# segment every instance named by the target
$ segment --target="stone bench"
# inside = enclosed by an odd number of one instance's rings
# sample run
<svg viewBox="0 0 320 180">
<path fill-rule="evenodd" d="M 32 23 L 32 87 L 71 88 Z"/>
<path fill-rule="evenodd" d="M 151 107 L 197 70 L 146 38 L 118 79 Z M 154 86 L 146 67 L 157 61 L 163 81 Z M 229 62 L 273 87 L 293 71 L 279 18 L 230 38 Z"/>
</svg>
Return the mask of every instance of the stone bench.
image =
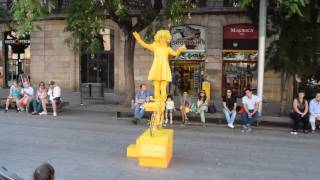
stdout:
<svg viewBox="0 0 320 180">
<path fill-rule="evenodd" d="M 64 101 L 60 101 L 62 102 L 57 103 L 57 111 L 58 113 L 62 112 L 63 108 L 69 105 L 69 102 Z M 6 100 L 8 98 L 0 98 L 0 104 L 1 108 L 5 108 Z M 47 104 L 47 110 L 48 112 L 52 112 L 53 108 L 52 110 L 52 104 L 50 103 L 51 104 Z M 16 107 L 16 102 L 12 102 L 10 105 L 11 108 L 13 108 L 13 105 L 15 109 Z M 31 102 L 30 105 L 31 106 L 32 106 Z"/>
<path fill-rule="evenodd" d="M 59 101 L 61 102 L 57 103 L 57 113 L 61 113 L 64 107 L 69 106 L 69 102 L 63 101 Z M 53 110 L 51 102 L 50 104 L 47 104 L 47 110 L 48 112 L 52 112 Z"/>
<path fill-rule="evenodd" d="M 266 123 L 281 124 L 285 125 L 292 124 L 292 121 L 289 116 L 283 116 L 279 117 L 275 116 L 260 116 L 258 119 L 256 126 L 257 125 L 258 127 L 260 123 Z M 223 113 L 220 111 L 219 111 L 215 113 L 206 113 L 205 115 L 207 120 L 217 120 L 218 123 L 221 124 L 225 122 L 225 118 Z M 121 117 L 132 117 L 133 115 L 133 109 L 129 108 L 123 108 L 115 110 L 117 119 Z M 199 114 L 193 113 L 192 112 L 188 113 L 188 115 L 189 118 L 198 118 L 199 116 Z M 180 111 L 176 110 L 178 111 L 174 111 L 173 116 L 176 117 L 181 117 L 180 112 Z M 236 122 L 241 123 L 241 117 L 237 113 Z M 148 119 L 151 113 L 149 112 L 147 112 L 145 116 Z"/>
</svg>

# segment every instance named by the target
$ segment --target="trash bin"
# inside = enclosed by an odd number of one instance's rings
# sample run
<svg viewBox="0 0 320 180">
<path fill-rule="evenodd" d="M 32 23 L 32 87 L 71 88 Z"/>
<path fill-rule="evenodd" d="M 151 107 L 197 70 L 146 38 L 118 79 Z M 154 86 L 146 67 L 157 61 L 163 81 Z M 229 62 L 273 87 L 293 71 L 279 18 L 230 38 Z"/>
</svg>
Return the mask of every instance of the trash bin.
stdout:
<svg viewBox="0 0 320 180">
<path fill-rule="evenodd" d="M 95 99 L 104 98 L 104 87 L 102 83 L 83 83 L 81 84 L 81 88 L 82 98 L 85 99 Z"/>
</svg>

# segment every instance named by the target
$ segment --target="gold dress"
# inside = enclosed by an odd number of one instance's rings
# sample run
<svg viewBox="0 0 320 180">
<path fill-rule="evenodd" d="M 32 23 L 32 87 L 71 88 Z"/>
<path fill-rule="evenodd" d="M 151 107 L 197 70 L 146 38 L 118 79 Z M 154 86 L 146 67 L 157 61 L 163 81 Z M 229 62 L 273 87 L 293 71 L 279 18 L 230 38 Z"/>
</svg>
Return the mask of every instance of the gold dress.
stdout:
<svg viewBox="0 0 320 180">
<path fill-rule="evenodd" d="M 172 80 L 171 71 L 169 63 L 168 56 L 176 56 L 179 54 L 178 53 L 170 48 L 170 47 L 158 45 L 154 43 L 147 47 L 147 48 L 151 50 L 154 54 L 154 58 L 153 63 L 151 69 L 149 73 L 148 80 L 155 81 L 166 81 L 171 82 Z"/>
</svg>

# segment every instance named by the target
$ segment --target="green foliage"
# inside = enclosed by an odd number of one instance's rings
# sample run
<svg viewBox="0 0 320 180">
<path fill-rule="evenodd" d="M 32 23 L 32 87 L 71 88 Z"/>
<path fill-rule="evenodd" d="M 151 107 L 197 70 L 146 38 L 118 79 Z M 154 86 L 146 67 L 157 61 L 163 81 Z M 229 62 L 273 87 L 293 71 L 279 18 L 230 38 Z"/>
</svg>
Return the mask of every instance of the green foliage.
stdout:
<svg viewBox="0 0 320 180">
<path fill-rule="evenodd" d="M 273 41 L 268 51 L 268 67 L 275 70 L 279 72 L 285 73 L 289 75 L 298 75 L 304 81 L 314 80 L 319 81 L 320 79 L 320 71 L 319 73 L 320 65 L 320 22 L 318 22 L 318 17 L 320 14 L 319 3 L 315 0 L 310 0 L 308 4 L 303 8 L 301 9 L 304 15 L 304 16 L 293 15 L 292 17 L 286 20 L 282 20 L 279 18 L 273 17 L 272 20 L 273 25 L 273 29 L 277 29 L 281 32 L 278 33 L 279 38 L 277 40 Z"/>
<path fill-rule="evenodd" d="M 93 52 L 100 48 L 99 37 L 99 33 L 102 28 L 101 25 L 101 21 L 103 20 L 104 16 L 102 9 L 97 8 L 102 5 L 100 0 L 90 0 L 92 1 L 84 0 L 71 0 L 70 5 L 67 12 L 68 16 L 66 17 L 67 25 L 64 30 L 71 33 L 70 37 L 65 40 L 68 45 L 73 48 L 75 52 L 79 52 L 81 47 L 85 47 L 87 48 L 82 50 L 87 51 Z"/>
<path fill-rule="evenodd" d="M 91 1 L 85 0 L 71 0 L 69 8 L 67 12 L 67 26 L 65 30 L 71 33 L 71 35 L 66 41 L 69 45 L 73 46 L 77 53 L 80 51 L 79 47 L 90 47 L 86 50 L 97 51 L 99 43 L 98 33 L 101 28 L 100 24 L 103 19 L 107 17 L 102 13 L 107 12 L 109 18 L 116 22 L 125 34 L 131 35 L 133 31 L 141 31 L 147 27 L 146 39 L 151 40 L 154 33 L 161 28 L 168 28 L 163 25 L 165 20 L 169 20 L 169 24 L 178 24 L 185 21 L 187 12 L 193 7 L 189 0 L 168 0 L 167 4 L 164 6 L 161 1 L 141 0 L 104 0 L 106 1 L 96 0 Z M 164 14 L 160 14 L 161 10 L 165 12 Z"/>
<path fill-rule="evenodd" d="M 301 8 L 305 7 L 305 1 L 307 0 L 267 0 L 269 4 L 267 5 L 271 6 L 270 5 L 274 7 L 274 8 L 281 9 L 282 12 L 285 12 L 285 16 L 286 18 L 290 18 L 291 16 L 296 15 L 303 16 L 303 13 L 301 12 Z M 246 7 L 254 6 L 258 7 L 259 5 L 259 0 L 240 0 L 241 4 L 241 6 Z"/>
<path fill-rule="evenodd" d="M 23 36 L 27 34 L 32 30 L 35 28 L 39 28 L 41 27 L 35 25 L 34 23 L 35 21 L 40 19 L 44 14 L 44 10 L 41 5 L 41 3 L 37 0 L 14 0 L 13 3 L 11 10 L 12 16 L 13 14 L 13 19 L 16 23 L 17 24 L 17 28 L 16 29 L 19 36 Z"/>
<path fill-rule="evenodd" d="M 166 8 L 165 11 L 166 18 L 169 19 L 170 23 L 171 23 L 174 25 L 179 24 L 185 21 L 188 16 L 187 15 L 188 12 L 193 8 L 191 3 L 190 0 L 169 0 Z"/>
</svg>

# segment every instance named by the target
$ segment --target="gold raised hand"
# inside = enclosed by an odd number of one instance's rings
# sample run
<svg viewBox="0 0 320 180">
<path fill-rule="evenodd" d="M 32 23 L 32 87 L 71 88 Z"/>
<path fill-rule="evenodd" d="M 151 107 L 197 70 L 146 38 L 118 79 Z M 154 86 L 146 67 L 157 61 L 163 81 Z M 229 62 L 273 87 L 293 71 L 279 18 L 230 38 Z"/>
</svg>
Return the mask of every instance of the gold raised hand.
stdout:
<svg viewBox="0 0 320 180">
<path fill-rule="evenodd" d="M 180 47 L 179 47 L 177 51 L 182 52 L 184 52 L 186 50 L 186 46 L 184 45 Z"/>
<path fill-rule="evenodd" d="M 136 40 L 140 40 L 141 38 L 139 34 L 140 33 L 134 32 L 133 31 L 133 35 Z"/>
</svg>

